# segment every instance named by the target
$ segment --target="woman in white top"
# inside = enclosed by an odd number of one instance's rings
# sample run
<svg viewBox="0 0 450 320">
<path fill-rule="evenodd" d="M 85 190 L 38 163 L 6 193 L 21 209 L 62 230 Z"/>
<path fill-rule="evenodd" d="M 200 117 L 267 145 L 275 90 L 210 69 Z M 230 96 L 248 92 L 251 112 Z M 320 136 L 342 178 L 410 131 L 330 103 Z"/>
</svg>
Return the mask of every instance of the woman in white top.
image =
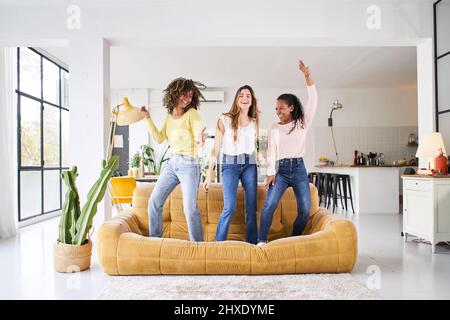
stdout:
<svg viewBox="0 0 450 320">
<path fill-rule="evenodd" d="M 222 179 L 224 207 L 219 220 L 215 237 L 215 241 L 223 241 L 227 239 L 229 227 L 236 210 L 236 197 L 238 186 L 240 180 L 244 189 L 244 196 L 246 215 L 246 238 L 248 243 L 257 244 L 257 229 L 256 207 L 257 201 L 257 167 L 256 163 L 257 155 L 256 149 L 259 124 L 259 111 L 253 89 L 249 85 L 244 85 L 237 90 L 231 109 L 222 115 L 217 122 L 214 145 L 211 151 L 208 173 L 203 187 L 207 193 L 219 151 L 223 153 Z"/>
</svg>

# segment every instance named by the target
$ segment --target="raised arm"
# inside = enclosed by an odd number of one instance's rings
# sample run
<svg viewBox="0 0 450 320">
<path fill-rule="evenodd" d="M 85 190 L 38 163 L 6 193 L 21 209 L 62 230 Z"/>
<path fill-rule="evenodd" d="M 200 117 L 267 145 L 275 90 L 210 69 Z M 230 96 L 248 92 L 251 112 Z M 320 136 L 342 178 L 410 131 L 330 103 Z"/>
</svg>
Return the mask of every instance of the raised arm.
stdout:
<svg viewBox="0 0 450 320">
<path fill-rule="evenodd" d="M 167 116 L 161 129 L 162 130 L 158 130 L 151 117 L 148 111 L 145 107 L 141 107 L 141 113 L 145 116 L 147 125 L 147 127 L 149 131 L 157 142 L 158 143 L 160 144 L 167 139 L 166 130 Z"/>
<path fill-rule="evenodd" d="M 205 181 L 203 185 L 205 192 L 208 192 L 209 187 L 215 166 L 216 165 L 217 157 L 221 148 L 223 136 L 225 129 L 224 125 L 220 119 L 217 122 L 213 147 L 212 146 L 209 161 L 208 170 Z"/>
<path fill-rule="evenodd" d="M 307 67 L 301 59 L 299 62 L 299 70 L 304 74 L 307 86 L 308 96 L 308 100 L 306 105 L 304 109 L 305 115 L 305 122 L 307 129 L 314 118 L 316 112 L 318 99 L 317 93 L 308 65 Z"/>
</svg>

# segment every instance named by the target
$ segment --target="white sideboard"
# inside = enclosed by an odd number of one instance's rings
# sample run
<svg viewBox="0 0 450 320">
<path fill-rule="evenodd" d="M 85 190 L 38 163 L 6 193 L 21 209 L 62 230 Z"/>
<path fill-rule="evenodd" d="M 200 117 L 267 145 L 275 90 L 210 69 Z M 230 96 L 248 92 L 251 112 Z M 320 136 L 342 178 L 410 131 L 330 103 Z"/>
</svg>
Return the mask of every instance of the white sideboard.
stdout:
<svg viewBox="0 0 450 320">
<path fill-rule="evenodd" d="M 450 241 L 450 178 L 422 176 L 414 175 L 408 176 L 402 176 L 403 182 L 403 236 L 406 243 L 408 234 L 420 237 L 431 242 L 431 248 L 433 253 L 435 253 L 436 244 L 442 241 Z"/>
</svg>

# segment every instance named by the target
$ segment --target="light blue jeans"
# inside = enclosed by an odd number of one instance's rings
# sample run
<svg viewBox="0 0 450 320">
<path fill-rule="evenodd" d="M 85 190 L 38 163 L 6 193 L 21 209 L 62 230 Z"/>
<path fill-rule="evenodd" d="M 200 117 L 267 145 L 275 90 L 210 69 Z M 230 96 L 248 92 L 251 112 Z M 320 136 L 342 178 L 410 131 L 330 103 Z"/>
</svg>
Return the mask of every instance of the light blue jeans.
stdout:
<svg viewBox="0 0 450 320">
<path fill-rule="evenodd" d="M 197 197 L 201 174 L 198 158 L 178 154 L 174 154 L 168 162 L 157 181 L 148 203 L 149 225 L 149 233 L 150 237 L 161 237 L 163 232 L 162 209 L 167 198 L 177 185 L 181 184 L 184 212 L 187 221 L 189 236 L 191 241 L 203 241 L 203 235 L 201 215 L 197 205 Z"/>
</svg>

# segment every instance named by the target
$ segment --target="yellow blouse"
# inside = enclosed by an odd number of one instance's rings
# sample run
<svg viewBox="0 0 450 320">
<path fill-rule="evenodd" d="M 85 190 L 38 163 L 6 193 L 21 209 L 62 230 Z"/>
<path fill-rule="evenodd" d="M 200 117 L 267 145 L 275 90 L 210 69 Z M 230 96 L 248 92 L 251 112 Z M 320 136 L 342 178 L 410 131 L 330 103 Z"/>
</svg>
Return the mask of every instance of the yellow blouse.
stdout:
<svg viewBox="0 0 450 320">
<path fill-rule="evenodd" d="M 168 113 L 161 130 L 158 130 L 151 117 L 147 118 L 147 124 L 149 131 L 157 142 L 160 144 L 167 139 L 170 146 L 171 153 L 192 156 L 196 156 L 198 149 L 201 145 L 201 133 L 204 127 L 199 114 L 196 109 L 191 108 L 179 118 L 175 119 Z"/>
</svg>

